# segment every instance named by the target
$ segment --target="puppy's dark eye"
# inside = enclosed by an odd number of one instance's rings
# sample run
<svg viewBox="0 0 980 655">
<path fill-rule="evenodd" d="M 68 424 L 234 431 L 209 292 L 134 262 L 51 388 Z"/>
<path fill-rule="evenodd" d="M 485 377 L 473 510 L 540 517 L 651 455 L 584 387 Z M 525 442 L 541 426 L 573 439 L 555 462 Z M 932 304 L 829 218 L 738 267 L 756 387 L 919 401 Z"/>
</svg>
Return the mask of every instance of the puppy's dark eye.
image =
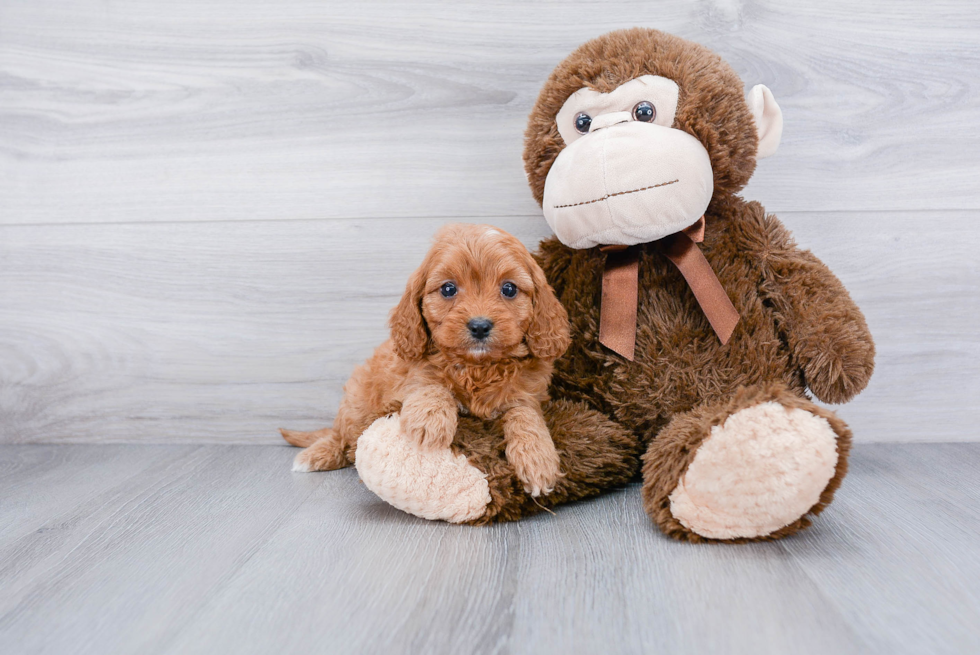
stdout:
<svg viewBox="0 0 980 655">
<path fill-rule="evenodd" d="M 514 283 L 510 282 L 505 282 L 501 287 L 501 292 L 505 297 L 509 298 L 513 298 L 518 294 L 518 289 Z"/>
<path fill-rule="evenodd" d="M 440 292 L 442 296 L 446 298 L 450 298 L 454 297 L 457 293 L 457 289 L 456 285 L 452 282 L 445 282 L 440 288 Z"/>
<path fill-rule="evenodd" d="M 575 127 L 578 132 L 582 134 L 588 133 L 591 125 L 592 119 L 587 113 L 579 113 L 575 119 Z"/>
<path fill-rule="evenodd" d="M 635 120 L 642 122 L 652 122 L 656 116 L 656 110 L 652 103 L 645 101 L 640 101 L 633 109 L 633 116 Z"/>
</svg>

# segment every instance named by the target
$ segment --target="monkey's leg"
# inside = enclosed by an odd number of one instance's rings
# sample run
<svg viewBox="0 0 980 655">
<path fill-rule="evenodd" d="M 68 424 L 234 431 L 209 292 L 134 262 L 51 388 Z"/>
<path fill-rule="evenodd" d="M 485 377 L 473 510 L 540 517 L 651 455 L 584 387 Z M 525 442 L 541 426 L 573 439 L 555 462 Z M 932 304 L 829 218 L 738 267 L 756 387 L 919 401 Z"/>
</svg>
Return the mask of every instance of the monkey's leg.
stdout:
<svg viewBox="0 0 980 655">
<path fill-rule="evenodd" d="M 359 439 L 356 460 L 358 471 L 364 484 L 385 501 L 402 510 L 424 518 L 476 524 L 515 520 L 563 503 L 596 495 L 605 490 L 623 485 L 634 477 L 639 467 L 640 444 L 636 437 L 604 416 L 580 403 L 557 401 L 543 405 L 544 417 L 560 459 L 561 475 L 550 495 L 533 498 L 524 491 L 524 484 L 505 455 L 505 441 L 501 421 L 484 421 L 470 417 L 461 417 L 451 451 L 418 448 L 399 432 L 397 416 L 377 420 Z"/>
<path fill-rule="evenodd" d="M 852 433 L 836 415 L 799 396 L 779 383 L 744 389 L 729 401 L 705 405 L 675 416 L 650 444 L 643 458 L 643 496 L 645 509 L 663 532 L 675 538 L 695 542 L 703 540 L 745 541 L 782 538 L 810 525 L 809 517 L 817 514 L 828 505 L 846 473 Z"/>
<path fill-rule="evenodd" d="M 533 497 L 527 493 L 513 466 L 506 458 L 501 441 L 500 424 L 483 424 L 483 430 L 474 429 L 469 435 L 457 434 L 458 444 L 473 465 L 487 472 L 492 500 L 484 514 L 470 522 L 476 524 L 516 520 L 565 503 L 598 495 L 604 491 L 623 486 L 635 477 L 639 468 L 642 448 L 638 437 L 603 414 L 588 408 L 584 403 L 559 400 L 543 404 L 544 417 L 559 457 L 561 474 L 552 492 L 545 496 Z"/>
</svg>

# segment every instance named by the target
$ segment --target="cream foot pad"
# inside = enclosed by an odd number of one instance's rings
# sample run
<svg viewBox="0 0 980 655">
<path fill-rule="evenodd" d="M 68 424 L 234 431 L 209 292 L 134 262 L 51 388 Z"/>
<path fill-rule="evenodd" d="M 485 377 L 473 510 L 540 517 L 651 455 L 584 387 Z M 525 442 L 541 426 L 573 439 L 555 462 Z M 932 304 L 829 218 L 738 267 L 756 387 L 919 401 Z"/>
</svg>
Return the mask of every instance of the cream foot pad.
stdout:
<svg viewBox="0 0 980 655">
<path fill-rule="evenodd" d="M 765 536 L 798 519 L 816 504 L 835 472 L 837 462 L 836 435 L 826 420 L 801 409 L 788 410 L 776 402 L 768 402 L 733 413 L 722 425 L 713 427 L 710 436 L 703 442 L 677 487 L 670 496 L 671 512 L 684 526 L 705 537 L 720 539 Z"/>
<path fill-rule="evenodd" d="M 453 454 L 449 449 L 427 450 L 411 442 L 401 434 L 399 416 L 392 415 L 377 420 L 359 437 L 355 457 L 355 465 L 361 479 L 370 490 L 392 506 L 421 518 L 459 523 L 482 516 L 491 500 L 488 483 L 485 474 L 469 464 L 465 456 Z"/>
</svg>

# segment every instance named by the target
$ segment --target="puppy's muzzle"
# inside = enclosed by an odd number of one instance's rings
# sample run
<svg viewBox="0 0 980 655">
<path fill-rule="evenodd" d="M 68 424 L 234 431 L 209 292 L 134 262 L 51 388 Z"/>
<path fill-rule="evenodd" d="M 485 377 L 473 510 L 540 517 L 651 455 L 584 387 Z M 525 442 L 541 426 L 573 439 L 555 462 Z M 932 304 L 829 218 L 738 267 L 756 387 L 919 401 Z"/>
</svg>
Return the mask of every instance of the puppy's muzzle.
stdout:
<svg viewBox="0 0 980 655">
<path fill-rule="evenodd" d="M 493 322 L 487 318 L 481 317 L 471 319 L 467 324 L 467 327 L 472 337 L 478 341 L 483 341 L 488 337 L 493 327 Z"/>
</svg>

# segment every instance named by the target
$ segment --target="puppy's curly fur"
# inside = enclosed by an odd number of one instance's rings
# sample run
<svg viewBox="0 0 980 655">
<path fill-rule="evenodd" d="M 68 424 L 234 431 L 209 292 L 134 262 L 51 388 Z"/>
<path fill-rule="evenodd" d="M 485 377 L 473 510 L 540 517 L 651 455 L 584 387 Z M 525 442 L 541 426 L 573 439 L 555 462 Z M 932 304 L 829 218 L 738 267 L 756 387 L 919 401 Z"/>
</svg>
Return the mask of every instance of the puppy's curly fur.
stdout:
<svg viewBox="0 0 980 655">
<path fill-rule="evenodd" d="M 448 448 L 454 439 L 459 413 L 502 420 L 506 455 L 531 496 L 551 493 L 559 476 L 559 458 L 542 414 L 541 403 L 546 401 L 554 361 L 570 346 L 568 317 L 531 254 L 515 237 L 489 225 L 451 224 L 441 229 L 421 266 L 410 277 L 403 297 L 390 316 L 391 337 L 349 378 L 333 427 L 311 432 L 281 431 L 288 443 L 307 448 L 297 456 L 294 471 L 332 470 L 353 464 L 358 436 L 379 417 L 399 411 L 403 433 L 425 447 Z M 492 324 L 485 338 L 477 338 L 471 325 L 474 320 Z M 503 292 L 506 282 L 514 286 L 518 290 L 512 298 Z"/>
</svg>

